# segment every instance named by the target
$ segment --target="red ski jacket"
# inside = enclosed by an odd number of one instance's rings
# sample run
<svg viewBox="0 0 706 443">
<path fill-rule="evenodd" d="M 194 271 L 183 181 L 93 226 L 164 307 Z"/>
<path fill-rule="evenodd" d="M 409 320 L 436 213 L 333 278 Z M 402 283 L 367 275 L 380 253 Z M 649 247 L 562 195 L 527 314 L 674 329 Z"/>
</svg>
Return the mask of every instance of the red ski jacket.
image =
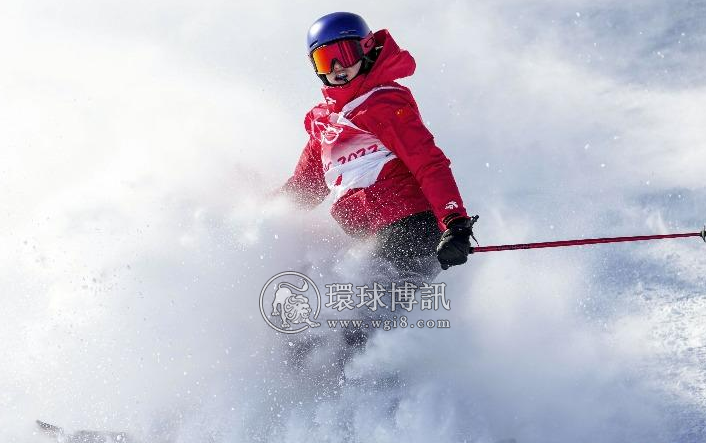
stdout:
<svg viewBox="0 0 706 443">
<path fill-rule="evenodd" d="M 467 215 L 450 167 L 450 161 L 435 144 L 432 135 L 423 123 L 416 103 L 409 89 L 394 81 L 412 75 L 416 66 L 413 57 L 405 50 L 401 50 L 386 29 L 375 33 L 376 46 L 383 46 L 370 72 L 359 75 L 343 86 L 324 86 L 322 90 L 326 101 L 317 105 L 305 116 L 305 127 L 310 137 L 301 155 L 293 175 L 282 189 L 293 195 L 300 205 L 312 207 L 322 202 L 330 192 L 335 194 L 331 214 L 348 234 L 359 236 L 371 235 L 381 228 L 409 215 L 429 210 L 433 210 L 442 231 L 451 220 Z"/>
</svg>

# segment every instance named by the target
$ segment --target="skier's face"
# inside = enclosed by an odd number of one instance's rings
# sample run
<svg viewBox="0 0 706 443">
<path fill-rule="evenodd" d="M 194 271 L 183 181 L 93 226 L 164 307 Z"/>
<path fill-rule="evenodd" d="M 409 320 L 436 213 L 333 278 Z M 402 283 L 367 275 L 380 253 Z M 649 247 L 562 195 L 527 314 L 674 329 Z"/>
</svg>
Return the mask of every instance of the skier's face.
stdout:
<svg viewBox="0 0 706 443">
<path fill-rule="evenodd" d="M 351 80 L 357 75 L 360 70 L 362 64 L 362 60 L 359 60 L 358 62 L 351 66 L 347 68 L 342 67 L 338 61 L 334 62 L 333 71 L 325 76 L 331 85 L 341 85 L 346 83 Z"/>
</svg>

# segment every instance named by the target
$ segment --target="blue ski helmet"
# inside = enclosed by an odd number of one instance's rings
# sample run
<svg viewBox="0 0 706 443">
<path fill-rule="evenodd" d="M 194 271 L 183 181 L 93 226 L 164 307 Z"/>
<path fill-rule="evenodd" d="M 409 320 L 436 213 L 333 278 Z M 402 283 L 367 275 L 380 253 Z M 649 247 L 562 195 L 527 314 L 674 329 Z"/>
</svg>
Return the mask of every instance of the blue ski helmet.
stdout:
<svg viewBox="0 0 706 443">
<path fill-rule="evenodd" d="M 371 31 L 369 27 L 362 17 L 356 14 L 348 12 L 334 12 L 320 18 L 312 24 L 308 32 L 307 42 L 309 55 L 314 49 L 337 40 L 352 38 L 356 38 L 361 39 L 367 36 Z"/>
<path fill-rule="evenodd" d="M 317 71 L 315 59 L 319 56 L 313 52 L 323 46 L 329 45 L 334 42 L 345 40 L 354 40 L 359 43 L 356 49 L 351 51 L 356 57 L 360 57 L 364 62 L 358 74 L 369 72 L 377 56 L 373 34 L 371 30 L 363 18 L 356 14 L 348 12 L 335 12 L 324 16 L 315 21 L 309 29 L 307 37 L 307 44 L 309 57 L 317 74 L 324 84 L 331 86 L 322 70 Z M 325 60 L 326 66 L 330 60 Z M 343 59 L 338 60 L 343 64 Z"/>
</svg>

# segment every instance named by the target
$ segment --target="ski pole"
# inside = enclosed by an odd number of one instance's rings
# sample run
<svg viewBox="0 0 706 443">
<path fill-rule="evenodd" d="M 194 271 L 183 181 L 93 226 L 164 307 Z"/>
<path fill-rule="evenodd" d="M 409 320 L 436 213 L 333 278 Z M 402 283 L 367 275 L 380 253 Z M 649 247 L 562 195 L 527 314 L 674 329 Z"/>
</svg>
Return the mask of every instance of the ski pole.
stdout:
<svg viewBox="0 0 706 443">
<path fill-rule="evenodd" d="M 706 243 L 706 225 L 703 230 L 699 232 L 666 234 L 660 235 L 649 235 L 622 237 L 592 238 L 588 239 L 580 239 L 533 243 L 501 245 L 493 246 L 484 246 L 472 247 L 472 253 L 488 252 L 509 250 L 547 248 L 573 246 L 607 243 L 628 242 L 687 237 L 701 237 Z"/>
</svg>

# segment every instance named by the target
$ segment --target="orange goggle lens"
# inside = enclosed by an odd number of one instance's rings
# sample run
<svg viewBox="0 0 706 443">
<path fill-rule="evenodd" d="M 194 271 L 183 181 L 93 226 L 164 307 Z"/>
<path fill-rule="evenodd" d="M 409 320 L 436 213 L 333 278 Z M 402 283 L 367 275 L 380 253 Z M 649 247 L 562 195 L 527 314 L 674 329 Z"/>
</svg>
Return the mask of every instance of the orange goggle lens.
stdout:
<svg viewBox="0 0 706 443">
<path fill-rule="evenodd" d="M 345 68 L 352 66 L 360 60 L 363 56 L 363 51 L 359 40 L 341 40 L 327 45 L 322 46 L 314 50 L 311 54 L 311 59 L 317 74 L 327 74 L 332 72 L 334 62 L 337 61 Z"/>
</svg>

